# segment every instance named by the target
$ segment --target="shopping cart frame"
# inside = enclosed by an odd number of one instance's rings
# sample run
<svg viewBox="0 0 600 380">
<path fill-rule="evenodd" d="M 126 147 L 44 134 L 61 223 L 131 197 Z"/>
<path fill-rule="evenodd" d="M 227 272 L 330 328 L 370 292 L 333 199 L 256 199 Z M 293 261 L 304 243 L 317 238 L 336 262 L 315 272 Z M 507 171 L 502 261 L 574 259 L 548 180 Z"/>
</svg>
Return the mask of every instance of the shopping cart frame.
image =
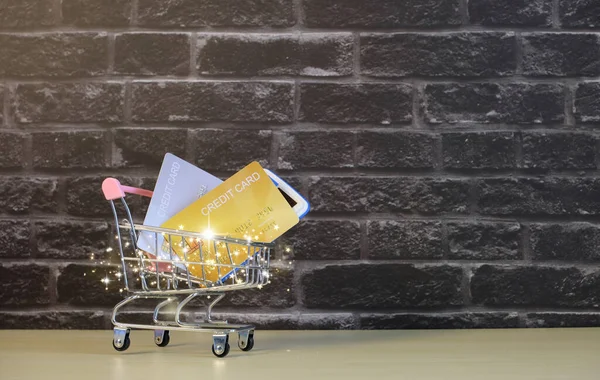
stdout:
<svg viewBox="0 0 600 380">
<path fill-rule="evenodd" d="M 243 351 L 250 351 L 254 345 L 255 325 L 231 324 L 226 321 L 213 320 L 212 313 L 214 306 L 225 297 L 228 292 L 262 287 L 269 283 L 270 254 L 275 244 L 242 240 L 219 236 L 208 236 L 204 234 L 135 224 L 126 198 L 127 193 L 149 198 L 153 195 L 153 191 L 122 185 L 117 179 L 109 177 L 103 181 L 102 190 L 106 199 L 110 204 L 114 218 L 120 261 L 119 269 L 124 281 L 127 297 L 114 306 L 111 318 L 113 326 L 113 347 L 118 351 L 126 351 L 130 345 L 130 333 L 131 329 L 154 330 L 154 341 L 157 346 L 164 347 L 170 343 L 170 330 L 202 332 L 212 332 L 213 336 L 212 353 L 218 357 L 226 357 L 230 350 L 229 334 L 238 333 L 238 347 Z M 190 265 L 205 266 L 205 262 L 188 260 L 187 254 L 182 258 L 173 252 L 173 238 L 181 238 L 183 242 L 189 240 L 212 242 L 217 250 L 217 243 L 225 247 L 231 260 L 229 244 L 246 247 L 247 260 L 240 265 L 230 264 L 210 264 L 214 267 L 228 271 L 230 276 L 228 281 L 209 282 L 205 277 L 192 276 L 186 268 Z M 153 300 L 161 300 L 153 310 L 152 324 L 130 323 L 118 319 L 119 312 L 126 306 L 138 300 Z M 216 297 L 206 308 L 205 321 L 193 323 L 183 321 L 182 311 L 192 300 L 199 296 Z M 138 239 L 141 233 L 151 234 L 157 243 L 159 234 L 168 239 L 169 258 L 150 255 L 138 247 Z M 158 319 L 160 313 L 166 306 L 176 304 L 174 316 L 171 320 Z M 120 201 L 126 217 L 120 220 L 116 201 Z M 158 244 L 154 252 L 158 252 Z M 139 281 L 139 287 L 134 286 Z"/>
</svg>

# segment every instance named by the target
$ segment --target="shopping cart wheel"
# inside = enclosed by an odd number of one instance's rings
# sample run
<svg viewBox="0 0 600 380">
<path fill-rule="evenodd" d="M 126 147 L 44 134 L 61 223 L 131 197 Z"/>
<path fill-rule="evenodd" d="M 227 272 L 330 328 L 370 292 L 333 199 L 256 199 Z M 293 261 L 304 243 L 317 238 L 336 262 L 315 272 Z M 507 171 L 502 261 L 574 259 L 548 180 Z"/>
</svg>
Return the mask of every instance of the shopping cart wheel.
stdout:
<svg viewBox="0 0 600 380">
<path fill-rule="evenodd" d="M 247 331 L 243 332 L 240 332 L 238 336 L 238 347 L 243 351 L 251 351 L 254 346 L 254 331 Z"/>
<path fill-rule="evenodd" d="M 213 340 L 212 351 L 214 355 L 220 358 L 227 356 L 230 350 L 230 346 L 228 342 L 228 338 L 229 338 L 227 334 L 223 335 L 213 335 Z"/>
<path fill-rule="evenodd" d="M 159 347 L 165 347 L 169 344 L 170 340 L 170 335 L 168 330 L 155 330 L 154 333 L 154 338 L 155 344 Z"/>
<path fill-rule="evenodd" d="M 114 329 L 113 345 L 114 349 L 118 351 L 124 351 L 128 349 L 130 345 L 129 330 Z"/>
</svg>

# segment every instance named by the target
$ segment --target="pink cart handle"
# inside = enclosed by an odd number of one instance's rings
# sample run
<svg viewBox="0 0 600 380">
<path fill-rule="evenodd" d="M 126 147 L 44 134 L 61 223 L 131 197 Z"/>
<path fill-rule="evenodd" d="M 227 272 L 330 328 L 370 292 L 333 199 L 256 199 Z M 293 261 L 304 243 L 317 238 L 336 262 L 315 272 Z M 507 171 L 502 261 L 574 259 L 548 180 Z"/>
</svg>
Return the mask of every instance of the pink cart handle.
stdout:
<svg viewBox="0 0 600 380">
<path fill-rule="evenodd" d="M 102 184 L 102 190 L 106 199 L 109 200 L 114 200 L 119 199 L 125 197 L 125 193 L 134 194 L 146 197 L 152 198 L 153 192 L 149 190 L 122 185 L 120 183 L 117 179 L 113 178 L 106 178 Z"/>
</svg>

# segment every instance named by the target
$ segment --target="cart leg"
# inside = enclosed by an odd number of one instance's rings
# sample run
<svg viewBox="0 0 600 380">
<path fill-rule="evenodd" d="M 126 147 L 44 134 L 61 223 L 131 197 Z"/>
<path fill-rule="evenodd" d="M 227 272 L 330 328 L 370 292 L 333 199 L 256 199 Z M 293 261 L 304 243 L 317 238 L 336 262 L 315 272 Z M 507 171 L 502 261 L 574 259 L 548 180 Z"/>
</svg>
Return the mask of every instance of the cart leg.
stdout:
<svg viewBox="0 0 600 380">
<path fill-rule="evenodd" d="M 214 355 L 221 358 L 226 356 L 230 352 L 230 347 L 228 341 L 228 334 L 214 334 L 213 337 L 213 342 L 212 351 Z"/>
<path fill-rule="evenodd" d="M 243 351 L 249 351 L 253 348 L 254 344 L 254 330 L 246 330 L 244 331 L 240 331 L 238 334 L 238 347 Z"/>
<path fill-rule="evenodd" d="M 128 349 L 130 344 L 129 333 L 130 333 L 129 329 L 119 328 L 114 328 L 113 341 L 113 347 L 118 351 L 124 351 Z"/>
<path fill-rule="evenodd" d="M 215 300 L 208 306 L 206 314 L 206 319 L 208 323 L 212 323 L 225 324 L 228 322 L 225 320 L 221 321 L 213 320 L 212 317 L 212 310 L 217 303 L 222 300 L 225 296 L 225 294 L 219 294 Z"/>
<path fill-rule="evenodd" d="M 157 346 L 161 347 L 165 347 L 169 344 L 170 340 L 170 335 L 168 330 L 154 330 L 154 341 Z"/>
</svg>

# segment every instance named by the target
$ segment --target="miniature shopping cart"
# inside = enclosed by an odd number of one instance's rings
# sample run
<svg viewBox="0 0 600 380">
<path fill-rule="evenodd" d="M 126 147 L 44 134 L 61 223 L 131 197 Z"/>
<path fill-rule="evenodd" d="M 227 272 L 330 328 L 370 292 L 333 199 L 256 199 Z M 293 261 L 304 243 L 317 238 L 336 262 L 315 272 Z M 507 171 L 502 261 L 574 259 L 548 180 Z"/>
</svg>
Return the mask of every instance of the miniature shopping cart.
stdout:
<svg viewBox="0 0 600 380">
<path fill-rule="evenodd" d="M 268 283 L 271 250 L 274 245 L 229 238 L 135 224 L 129 207 L 125 199 L 126 193 L 152 197 L 152 191 L 121 185 L 117 179 L 107 177 L 102 184 L 102 190 L 114 213 L 121 271 L 128 296 L 114 307 L 111 320 L 114 326 L 113 347 L 118 351 L 126 351 L 130 345 L 130 329 L 154 330 L 154 343 L 161 348 L 167 346 L 170 339 L 169 330 L 213 332 L 212 353 L 218 357 L 224 357 L 230 352 L 229 334 L 237 332 L 239 348 L 244 351 L 250 351 L 254 345 L 254 326 L 229 324 L 225 321 L 214 321 L 211 316 L 212 309 L 230 291 L 262 287 Z M 139 299 L 144 300 L 157 300 L 151 324 L 126 323 L 118 319 L 119 311 L 125 306 Z M 199 295 L 215 299 L 207 306 L 204 320 L 194 323 L 183 321 L 182 311 L 187 304 Z M 207 244 L 216 251 L 217 247 L 230 258 L 223 263 L 204 260 Z M 194 260 L 185 253 L 182 258 L 176 251 L 177 244 L 188 244 L 191 242 L 196 245 L 200 260 Z M 237 255 L 242 247 L 246 260 L 241 264 L 233 264 L 231 247 L 235 247 Z M 209 265 L 220 273 L 227 274 L 214 281 L 204 274 Z M 138 244 L 143 234 L 145 241 L 155 242 L 151 255 Z M 173 317 L 167 319 L 159 317 L 161 311 L 169 305 L 176 308 Z M 188 269 L 196 267 L 194 273 Z M 125 217 L 121 220 L 119 214 Z"/>
</svg>

